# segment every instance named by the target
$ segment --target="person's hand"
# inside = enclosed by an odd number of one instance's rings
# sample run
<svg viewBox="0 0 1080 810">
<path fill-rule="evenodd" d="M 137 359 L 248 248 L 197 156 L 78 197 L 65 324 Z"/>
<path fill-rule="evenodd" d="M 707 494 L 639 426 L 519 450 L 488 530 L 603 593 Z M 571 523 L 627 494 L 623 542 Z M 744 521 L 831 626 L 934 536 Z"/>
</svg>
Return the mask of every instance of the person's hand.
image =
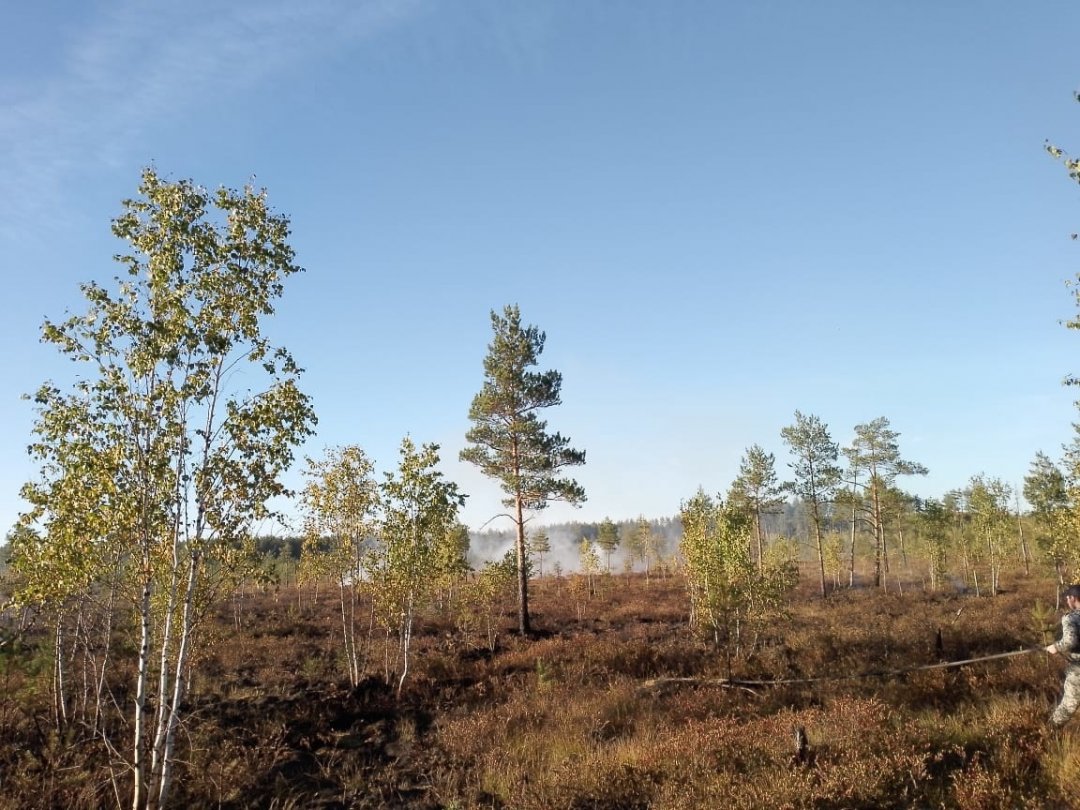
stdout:
<svg viewBox="0 0 1080 810">
<path fill-rule="evenodd" d="M 1049 644 L 1045 649 L 1046 652 L 1050 654 L 1056 654 L 1057 652 L 1056 644 Z"/>
</svg>

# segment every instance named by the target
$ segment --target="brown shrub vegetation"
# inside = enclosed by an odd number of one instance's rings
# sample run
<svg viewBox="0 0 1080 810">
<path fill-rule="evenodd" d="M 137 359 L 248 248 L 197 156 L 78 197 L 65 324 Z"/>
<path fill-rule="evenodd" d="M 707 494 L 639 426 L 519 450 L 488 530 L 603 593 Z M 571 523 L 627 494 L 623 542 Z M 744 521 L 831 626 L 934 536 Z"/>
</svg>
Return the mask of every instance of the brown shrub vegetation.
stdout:
<svg viewBox="0 0 1080 810">
<path fill-rule="evenodd" d="M 1080 770 L 1080 732 L 1049 733 L 1044 723 L 1061 684 L 1061 661 L 1039 654 L 886 677 L 840 678 L 1017 650 L 1045 642 L 1032 607 L 1053 598 L 1052 582 L 1032 579 L 997 597 L 925 594 L 911 587 L 902 595 L 865 590 L 839 591 L 822 602 L 808 581 L 793 598 L 791 618 L 771 625 L 735 664 L 735 678 L 833 678 L 742 690 L 711 681 L 727 675 L 723 654 L 696 640 L 687 628 L 687 601 L 681 579 L 626 576 L 608 580 L 582 613 L 555 578 L 538 580 L 533 598 L 536 639 L 513 635 L 513 605 L 506 604 L 496 651 L 467 643 L 447 620 L 428 620 L 417 642 L 415 675 L 398 701 L 384 679 L 380 637 L 368 644 L 368 679 L 351 689 L 341 660 L 339 619 L 333 601 L 284 591 L 247 597 L 240 617 L 232 604 L 220 606 L 212 647 L 199 662 L 180 748 L 175 807 L 535 808 L 619 809 L 746 808 L 1071 807 Z M 127 776 L 99 741 L 82 737 L 75 723 L 58 732 L 50 710 L 48 640 L 29 637 L 0 651 L 0 808 L 126 806 Z M 700 679 L 647 690 L 644 682 L 664 676 Z M 810 744 L 803 755 L 795 755 L 794 729 L 803 728 Z M 117 715 L 110 730 L 123 739 L 123 715 Z"/>
</svg>

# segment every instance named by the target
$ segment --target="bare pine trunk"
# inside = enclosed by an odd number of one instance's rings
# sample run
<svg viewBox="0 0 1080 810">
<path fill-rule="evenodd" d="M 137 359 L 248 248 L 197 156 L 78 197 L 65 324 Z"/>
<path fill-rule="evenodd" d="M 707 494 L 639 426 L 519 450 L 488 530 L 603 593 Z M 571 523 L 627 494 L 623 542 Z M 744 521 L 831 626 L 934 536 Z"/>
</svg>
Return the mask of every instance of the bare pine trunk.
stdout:
<svg viewBox="0 0 1080 810">
<path fill-rule="evenodd" d="M 877 479 L 872 476 L 871 480 L 872 526 L 874 535 L 875 553 L 875 585 L 879 587 L 885 587 L 885 574 L 888 570 L 887 559 L 884 552 L 884 535 L 881 517 L 880 501 L 877 486 Z"/>
<path fill-rule="evenodd" d="M 856 511 L 853 506 L 851 522 L 850 545 L 849 566 L 849 587 L 854 587 L 855 563 L 856 524 Z"/>
<path fill-rule="evenodd" d="M 818 558 L 820 578 L 820 593 L 823 599 L 827 596 L 827 584 L 825 570 L 823 544 L 820 525 L 820 517 L 818 511 L 818 506 L 815 500 L 813 504 L 813 518 L 816 546 Z"/>
<path fill-rule="evenodd" d="M 763 530 L 760 509 L 755 514 L 756 547 L 757 557 L 757 567 L 759 574 L 763 572 L 764 568 L 763 552 L 764 548 L 764 543 Z"/>
<path fill-rule="evenodd" d="M 1030 576 L 1030 557 L 1023 526 L 1023 522 L 1019 510 L 1019 505 L 1017 502 L 1017 519 L 1021 552 L 1022 562 L 1024 566 L 1025 576 Z"/>
<path fill-rule="evenodd" d="M 878 529 L 880 536 L 881 551 L 884 575 L 891 572 L 886 533 L 882 515 L 880 516 L 881 522 Z"/>
<path fill-rule="evenodd" d="M 519 632 L 523 637 L 528 635 L 531 631 L 528 603 L 526 560 L 525 531 L 522 497 L 519 495 L 516 499 L 516 507 L 517 539 L 516 543 L 517 563 L 517 574 L 519 613 Z"/>
<path fill-rule="evenodd" d="M 851 491 L 852 501 L 850 544 L 849 571 L 849 588 L 854 586 L 855 562 L 856 529 L 857 515 L 856 489 L 857 483 L 858 473 L 855 469 Z"/>
</svg>

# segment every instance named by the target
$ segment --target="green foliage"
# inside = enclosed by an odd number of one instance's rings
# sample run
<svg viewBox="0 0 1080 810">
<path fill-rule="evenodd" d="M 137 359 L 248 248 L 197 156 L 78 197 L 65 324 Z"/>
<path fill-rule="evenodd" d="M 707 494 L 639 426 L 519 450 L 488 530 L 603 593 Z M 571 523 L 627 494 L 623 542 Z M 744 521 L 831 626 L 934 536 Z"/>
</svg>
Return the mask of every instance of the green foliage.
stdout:
<svg viewBox="0 0 1080 810">
<path fill-rule="evenodd" d="M 487 561 L 474 578 L 465 585 L 456 615 L 458 627 L 467 637 L 481 628 L 484 632 L 487 648 L 492 651 L 496 649 L 498 637 L 498 625 L 502 605 L 512 594 L 516 576 L 516 556 L 511 550 L 501 561 Z"/>
<path fill-rule="evenodd" d="M 550 539 L 546 531 L 542 528 L 538 528 L 529 535 L 527 541 L 527 548 L 530 559 L 534 556 L 538 559 L 538 574 L 543 577 L 543 561 L 544 555 L 551 553 Z"/>
<path fill-rule="evenodd" d="M 824 534 L 822 539 L 825 571 L 827 575 L 836 585 L 840 585 L 841 574 L 844 568 L 845 536 L 838 531 L 831 531 Z"/>
<path fill-rule="evenodd" d="M 1039 453 L 1032 467 L 1032 473 L 1025 481 L 1025 497 L 1031 494 L 1035 500 L 1030 499 L 1040 530 L 1040 543 L 1056 569 L 1060 584 L 1075 577 L 1080 568 L 1080 423 L 1074 426 L 1074 439 L 1066 446 L 1062 466 L 1058 467 Z"/>
<path fill-rule="evenodd" d="M 974 587 L 976 595 L 980 595 L 982 588 L 979 573 L 986 559 L 986 547 L 975 530 L 967 500 L 970 493 L 968 489 L 952 490 L 946 493 L 943 499 L 943 506 L 949 518 L 949 544 L 960 553 L 963 565 L 965 583 L 970 582 Z"/>
<path fill-rule="evenodd" d="M 494 337 L 484 361 L 485 382 L 470 406 L 469 419 L 474 424 L 465 436 L 471 446 L 461 452 L 461 459 L 478 465 L 484 474 L 499 481 L 507 497 L 503 504 L 533 510 L 542 510 L 552 499 L 578 503 L 585 499 L 584 491 L 575 481 L 559 476 L 562 468 L 584 464 L 585 454 L 570 447 L 568 438 L 547 432 L 546 422 L 539 417 L 538 410 L 560 404 L 562 377 L 558 371 L 533 372 L 526 370 L 537 364 L 545 342 L 545 335 L 533 326 L 522 327 L 518 306 L 506 306 L 503 315 L 491 312 Z"/>
<path fill-rule="evenodd" d="M 950 541 L 949 529 L 950 515 L 944 504 L 940 500 L 928 499 L 921 502 L 916 514 L 916 525 L 918 536 L 923 544 L 927 561 L 931 590 L 938 590 L 946 574 Z"/>
<path fill-rule="evenodd" d="M 304 528 L 301 567 L 348 580 L 359 578 L 364 542 L 372 536 L 380 500 L 372 462 L 360 447 L 351 445 L 327 450 L 323 459 L 307 459 L 306 484 L 301 494 L 301 505 L 304 512 Z"/>
<path fill-rule="evenodd" d="M 782 607 L 791 591 L 799 582 L 799 551 L 798 544 L 794 539 L 781 537 L 770 544 L 765 553 L 764 564 L 759 572 L 759 578 L 755 586 L 757 599 L 754 605 L 756 610 L 763 615 Z"/>
<path fill-rule="evenodd" d="M 775 467 L 775 455 L 768 453 L 759 445 L 755 444 L 748 448 L 740 462 L 739 473 L 729 489 L 728 503 L 742 509 L 752 517 L 754 525 L 754 539 L 759 567 L 763 565 L 765 534 L 763 516 L 774 511 L 783 503 L 783 488 L 779 482 Z"/>
<path fill-rule="evenodd" d="M 879 585 L 884 585 L 884 575 L 888 568 L 885 529 L 885 500 L 896 495 L 893 485 L 899 475 L 925 475 L 928 471 L 923 465 L 901 459 L 898 442 L 899 433 L 891 428 L 889 420 L 883 416 L 869 422 L 855 426 L 855 437 L 850 447 L 843 450 L 850 464 L 853 483 L 862 487 L 869 501 L 865 510 L 874 537 L 875 559 L 875 582 Z"/>
<path fill-rule="evenodd" d="M 786 488 L 807 503 L 820 504 L 826 501 L 840 480 L 840 470 L 836 463 L 838 455 L 838 447 L 829 434 L 828 427 L 816 415 L 805 415 L 796 410 L 794 424 L 781 429 L 781 436 L 793 455 L 793 460 L 790 465 L 795 479 L 785 484 Z"/>
<path fill-rule="evenodd" d="M 380 542 L 373 554 L 369 570 L 374 608 L 381 624 L 398 635 L 401 670 L 398 686 L 399 693 L 409 670 L 412 636 L 417 615 L 427 604 L 438 583 L 440 551 L 458 524 L 457 516 L 464 499 L 453 482 L 446 481 L 437 469 L 439 458 L 437 444 L 426 444 L 418 449 L 409 437 L 402 441 L 398 473 L 387 473 L 382 488 L 383 515 L 380 528 Z"/>
<path fill-rule="evenodd" d="M 687 586 L 690 596 L 692 625 L 715 644 L 724 647 L 729 659 L 739 652 L 743 633 L 748 627 L 782 604 L 787 591 L 794 583 L 797 572 L 791 551 L 778 542 L 770 551 L 772 558 L 765 558 L 760 568 L 752 561 L 748 551 L 752 524 L 745 511 L 707 495 L 700 489 L 695 496 L 682 504 L 680 514 L 684 532 L 680 548 L 686 567 Z"/>
<path fill-rule="evenodd" d="M 257 552 L 262 556 L 285 560 L 300 561 L 303 542 L 303 536 L 289 536 L 261 535 L 255 538 Z"/>
<path fill-rule="evenodd" d="M 1054 641 L 1055 635 L 1055 628 L 1054 623 L 1055 611 L 1053 606 L 1036 599 L 1030 613 L 1034 637 L 1039 638 L 1039 644 L 1044 646 Z"/>
<path fill-rule="evenodd" d="M 557 682 L 556 676 L 551 665 L 542 658 L 537 657 L 535 666 L 536 684 L 538 691 L 545 692 L 551 690 Z"/>
<path fill-rule="evenodd" d="M 367 545 L 376 531 L 376 517 L 380 504 L 380 495 L 374 476 L 374 465 L 359 446 L 351 445 L 327 450 L 322 460 L 307 458 L 306 483 L 301 500 L 304 513 L 304 537 L 300 563 L 302 578 L 316 580 L 331 576 L 338 586 L 345 658 L 353 686 L 357 685 L 361 678 L 362 664 L 357 633 L 357 599 Z"/>
<path fill-rule="evenodd" d="M 470 537 L 468 527 L 458 521 L 448 528 L 444 536 L 435 544 L 434 567 L 438 576 L 451 580 L 458 578 L 469 572 L 468 553 L 470 546 Z"/>
<path fill-rule="evenodd" d="M 29 506 L 13 544 L 12 564 L 21 575 L 18 601 L 58 603 L 106 581 L 137 608 L 142 644 L 137 670 L 133 767 L 136 801 L 164 802 L 170 783 L 172 742 L 178 725 L 195 628 L 216 591 L 245 577 L 257 563 L 250 534 L 252 525 L 273 516 L 270 499 L 288 494 L 280 476 L 292 464 L 294 448 L 312 432 L 315 420 L 308 398 L 297 386 L 300 371 L 287 350 L 273 345 L 260 326 L 282 293 L 284 278 L 300 271 L 288 242 L 288 220 L 269 210 L 265 193 L 250 188 L 209 192 L 188 181 L 167 182 L 150 169 L 143 172 L 138 198 L 127 200 L 111 230 L 128 248 L 117 259 L 124 271 L 112 290 L 93 282 L 82 285 L 86 311 L 43 326 L 42 339 L 85 370 L 67 390 L 48 382 L 34 396 L 38 415 L 29 451 L 42 473 L 21 490 Z M 153 773 L 147 771 L 150 739 L 143 724 L 153 717 Z"/>
<path fill-rule="evenodd" d="M 838 447 L 831 437 L 827 427 L 816 415 L 807 416 L 796 410 L 794 424 L 781 429 L 782 438 L 790 449 L 793 459 L 790 465 L 795 479 L 784 486 L 802 500 L 809 512 L 819 564 L 820 582 L 820 592 L 823 597 L 827 594 L 824 546 L 822 533 L 823 509 L 840 481 L 840 470 L 837 465 Z"/>
<path fill-rule="evenodd" d="M 651 570 L 660 562 L 660 544 L 661 540 L 653 531 L 651 522 L 643 516 L 639 516 L 629 533 L 627 541 L 627 552 L 631 561 L 640 562 L 644 565 L 647 581 L 651 576 Z"/>
<path fill-rule="evenodd" d="M 600 568 L 600 561 L 597 553 L 595 544 L 587 538 L 582 538 L 579 544 L 578 552 L 579 562 L 579 568 L 580 572 L 590 578 L 599 572 Z"/>
<path fill-rule="evenodd" d="M 1047 141 L 1044 146 L 1048 154 L 1053 158 L 1061 162 L 1071 180 L 1080 183 L 1080 159 L 1075 158 L 1063 149 Z M 1066 322 L 1066 326 L 1071 329 L 1080 328 L 1080 318 Z M 1077 302 L 1080 306 L 1080 289 L 1070 282 L 1070 287 L 1074 287 Z M 1071 376 L 1066 379 L 1066 384 L 1074 385 L 1079 381 Z M 1074 99 L 1080 102 L 1080 93 L 1074 93 Z M 1079 234 L 1073 233 L 1072 238 L 1077 239 Z"/>
<path fill-rule="evenodd" d="M 436 468 L 439 462 L 438 444 L 425 444 L 418 450 L 412 440 L 406 437 L 401 444 L 398 474 L 388 473 L 382 486 L 384 509 L 381 529 L 382 553 L 387 570 L 411 586 L 425 582 L 436 569 L 439 550 L 457 524 L 457 513 L 464 500 L 454 483 L 445 480 Z"/>
<path fill-rule="evenodd" d="M 1067 506 L 1062 502 L 1061 483 L 1048 460 L 1040 453 L 1033 464 L 1032 475 L 1036 480 L 1031 484 L 1035 500 L 1028 496 L 1028 479 L 1025 479 L 1025 496 L 1032 505 L 1049 535 L 1049 542 L 1045 544 L 1058 573 L 1059 583 L 1064 583 L 1067 573 L 1071 579 L 1080 568 L 1080 424 L 1074 423 L 1074 440 L 1065 450 L 1065 498 Z M 1080 182 L 1080 161 L 1059 147 L 1047 142 L 1045 146 L 1048 153 L 1056 160 L 1061 161 L 1073 182 Z M 1080 272 L 1067 282 L 1075 303 L 1080 310 Z M 1065 327 L 1073 330 L 1080 329 L 1080 315 L 1065 321 Z M 1065 379 L 1065 385 L 1080 385 L 1080 377 L 1070 373 Z M 1080 101 L 1080 93 L 1074 93 L 1075 100 Z M 1072 233 L 1072 238 L 1077 240 L 1078 234 Z"/>
<path fill-rule="evenodd" d="M 1068 479 L 1062 469 L 1046 455 L 1040 451 L 1036 455 L 1024 480 L 1022 492 L 1031 509 L 1037 529 L 1036 542 L 1057 571 L 1059 583 L 1065 582 L 1067 570 L 1075 570 L 1080 558 L 1080 543 L 1076 540 L 1080 536 L 1070 529 L 1070 521 L 1072 501 Z"/>
<path fill-rule="evenodd" d="M 973 543 L 980 544 L 985 548 L 990 570 L 990 586 L 992 596 L 998 593 L 1001 561 L 1005 551 L 1004 546 L 1012 528 L 1009 504 L 1012 494 L 1011 488 L 999 479 L 978 475 L 973 477 L 965 493 L 967 507 L 971 520 L 971 527 L 974 533 Z"/>
<path fill-rule="evenodd" d="M 517 561 L 517 555 L 515 549 L 511 548 L 506 551 L 501 559 L 495 563 L 497 565 L 506 572 L 516 578 L 518 568 Z M 526 577 L 531 579 L 533 574 L 532 560 L 526 559 L 525 571 Z"/>
<path fill-rule="evenodd" d="M 596 542 L 597 547 L 604 553 L 606 569 L 610 571 L 610 559 L 612 554 L 618 547 L 620 543 L 620 538 L 618 528 L 611 519 L 606 517 L 598 527 Z"/>
<path fill-rule="evenodd" d="M 537 364 L 544 347 L 545 335 L 534 326 L 522 326 L 517 305 L 505 307 L 503 314 L 490 313 L 494 336 L 484 360 L 485 379 L 481 390 L 473 399 L 469 413 L 472 426 L 465 436 L 469 446 L 461 451 L 460 458 L 478 466 L 485 475 L 498 481 L 507 497 L 502 502 L 514 510 L 513 517 L 517 527 L 517 554 L 519 605 L 519 629 L 523 634 L 529 631 L 527 560 L 524 511 L 542 511 L 552 499 L 577 504 L 585 500 L 584 489 L 574 480 L 563 475 L 564 468 L 585 464 L 585 453 L 570 447 L 570 440 L 558 433 L 550 433 L 539 411 L 560 404 L 562 377 L 558 371 L 535 372 L 528 370 Z"/>
<path fill-rule="evenodd" d="M 272 347 L 259 328 L 260 318 L 273 312 L 273 300 L 281 294 L 283 278 L 299 271 L 287 242 L 288 221 L 269 212 L 263 192 L 221 189 L 213 195 L 187 181 L 168 183 L 147 169 L 140 190 L 142 198 L 125 201 L 125 213 L 113 223 L 114 234 L 129 244 L 130 253 L 117 257 L 127 273 L 113 293 L 93 282 L 83 285 L 88 311 L 43 326 L 43 339 L 89 370 L 67 393 L 48 382 L 34 396 L 39 414 L 30 455 L 41 463 L 43 478 L 22 488 L 30 508 L 21 525 L 41 528 L 40 542 L 18 542 L 15 563 L 29 578 L 22 598 L 38 601 L 80 591 L 114 556 L 140 544 L 146 552 L 169 547 L 178 536 L 187 552 L 219 555 L 244 536 L 249 525 L 270 516 L 267 500 L 287 492 L 278 477 L 292 461 L 292 448 L 310 433 L 315 420 L 307 399 L 296 386 L 299 370 L 286 350 Z M 263 371 L 269 384 L 263 391 L 229 389 L 230 375 L 247 366 L 246 383 Z"/>
</svg>

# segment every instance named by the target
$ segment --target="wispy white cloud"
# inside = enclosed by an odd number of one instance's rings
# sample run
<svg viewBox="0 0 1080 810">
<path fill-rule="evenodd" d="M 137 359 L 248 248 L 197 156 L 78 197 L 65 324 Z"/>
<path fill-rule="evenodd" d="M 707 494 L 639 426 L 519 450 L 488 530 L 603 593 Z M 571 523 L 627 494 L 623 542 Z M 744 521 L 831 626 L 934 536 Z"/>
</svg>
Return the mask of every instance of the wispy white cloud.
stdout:
<svg viewBox="0 0 1080 810">
<path fill-rule="evenodd" d="M 101 10 L 51 69 L 43 66 L 39 79 L 14 86 L 0 84 L 0 226 L 0 237 L 7 241 L 53 217 L 65 190 L 75 177 L 127 162 L 133 151 L 145 152 L 143 138 L 149 129 L 168 122 L 186 123 L 205 99 L 229 96 L 310 61 L 343 51 L 413 19 L 424 10 L 427 0 L 254 0 L 226 3 L 202 0 L 181 4 L 148 4 L 139 0 L 101 4 Z"/>
</svg>

